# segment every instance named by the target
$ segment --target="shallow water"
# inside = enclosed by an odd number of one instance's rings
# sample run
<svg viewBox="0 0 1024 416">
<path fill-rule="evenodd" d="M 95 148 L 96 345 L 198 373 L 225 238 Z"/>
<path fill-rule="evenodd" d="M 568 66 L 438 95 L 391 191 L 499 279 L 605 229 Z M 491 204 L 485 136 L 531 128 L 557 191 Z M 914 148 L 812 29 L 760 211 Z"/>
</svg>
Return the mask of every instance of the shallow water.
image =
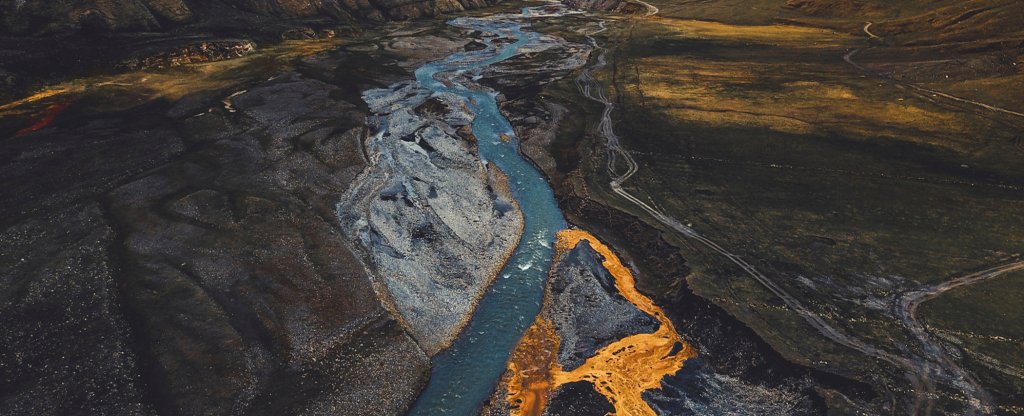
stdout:
<svg viewBox="0 0 1024 416">
<path fill-rule="evenodd" d="M 458 18 L 449 23 L 455 26 L 496 34 L 503 38 L 515 39 L 514 43 L 500 44 L 487 40 L 488 48 L 479 51 L 455 53 L 443 60 L 426 64 L 416 70 L 416 79 L 423 86 L 436 93 L 453 93 L 463 98 L 468 106 L 476 115 L 472 126 L 481 157 L 501 169 L 509 178 L 511 193 L 519 204 L 524 216 L 524 234 L 516 250 L 482 300 L 469 324 L 451 347 L 435 356 L 431 380 L 411 411 L 410 415 L 475 415 L 494 389 L 518 340 L 539 312 L 545 282 L 553 254 L 552 244 L 558 231 L 566 227 L 566 222 L 556 203 L 552 189 L 535 166 L 520 155 L 512 127 L 500 112 L 493 93 L 455 84 L 446 85 L 434 78 L 439 73 L 477 70 L 514 56 L 518 49 L 537 37 L 536 33 L 523 31 L 520 24 L 507 17 L 496 16 L 489 18 Z M 502 133 L 513 139 L 502 141 Z M 530 11 L 524 10 L 523 15 L 528 16 Z"/>
</svg>

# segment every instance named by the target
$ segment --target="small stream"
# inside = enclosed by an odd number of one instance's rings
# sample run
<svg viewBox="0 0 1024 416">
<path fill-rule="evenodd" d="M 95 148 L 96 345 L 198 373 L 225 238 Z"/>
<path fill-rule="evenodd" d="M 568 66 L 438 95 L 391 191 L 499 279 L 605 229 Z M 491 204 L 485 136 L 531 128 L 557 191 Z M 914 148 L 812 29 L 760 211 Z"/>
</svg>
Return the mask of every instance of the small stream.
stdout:
<svg viewBox="0 0 1024 416">
<path fill-rule="evenodd" d="M 498 35 L 498 39 L 486 39 L 487 48 L 478 51 L 458 52 L 442 60 L 426 64 L 415 71 L 416 80 L 424 87 L 435 93 L 454 93 L 462 98 L 475 115 L 472 126 L 481 158 L 501 169 L 509 178 L 511 192 L 524 214 L 524 232 L 517 248 L 477 308 L 471 321 L 451 347 L 434 357 L 431 381 L 410 412 L 411 415 L 469 415 L 478 413 L 481 406 L 491 395 L 506 367 L 507 360 L 520 338 L 539 312 L 545 283 L 553 254 L 552 246 L 557 231 L 567 228 L 566 222 L 556 203 L 552 189 L 535 166 L 521 156 L 513 130 L 509 122 L 499 111 L 495 93 L 472 88 L 455 82 L 441 82 L 435 76 L 450 73 L 473 73 L 514 56 L 521 47 L 538 38 L 539 34 L 522 30 L 522 24 L 514 20 L 538 15 L 526 7 L 520 15 L 501 15 L 482 18 L 458 18 L 448 23 L 454 26 Z"/>
</svg>

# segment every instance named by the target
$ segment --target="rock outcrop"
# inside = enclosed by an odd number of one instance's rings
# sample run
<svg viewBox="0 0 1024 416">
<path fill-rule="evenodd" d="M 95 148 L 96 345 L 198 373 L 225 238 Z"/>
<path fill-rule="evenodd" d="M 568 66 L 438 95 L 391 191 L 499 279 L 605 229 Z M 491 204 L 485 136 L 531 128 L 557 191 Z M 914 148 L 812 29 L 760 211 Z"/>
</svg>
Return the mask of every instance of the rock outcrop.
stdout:
<svg viewBox="0 0 1024 416">
<path fill-rule="evenodd" d="M 616 290 L 614 277 L 601 265 L 602 259 L 585 241 L 562 257 L 552 270 L 547 287 L 545 307 L 542 315 L 551 321 L 561 341 L 559 352 L 559 362 L 565 370 L 571 370 L 579 366 L 599 350 L 612 342 L 633 334 L 653 332 L 659 326 L 655 319 L 639 310 Z"/>
<path fill-rule="evenodd" d="M 379 131 L 365 142 L 371 164 L 339 205 L 338 212 L 346 233 L 360 243 L 375 267 L 379 286 L 427 354 L 437 353 L 450 343 L 469 319 L 476 305 L 518 243 L 522 232 L 522 216 L 507 188 L 507 180 L 500 171 L 480 159 L 468 129 L 472 116 L 457 96 L 441 94 L 434 96 L 414 82 L 403 82 L 387 88 L 367 91 L 363 97 L 376 117 Z"/>
<path fill-rule="evenodd" d="M 543 307 L 533 328 L 527 332 L 513 356 L 512 363 L 482 414 L 490 416 L 502 416 L 512 414 L 535 414 L 541 408 L 544 415 L 608 414 L 609 401 L 597 389 L 615 391 L 618 386 L 604 385 L 601 380 L 589 378 L 584 382 L 575 381 L 564 384 L 547 384 L 582 366 L 589 360 L 594 360 L 603 349 L 632 335 L 656 332 L 660 325 L 658 321 L 629 301 L 619 290 L 616 279 L 603 265 L 604 258 L 585 239 L 568 251 L 559 255 L 551 268 L 545 290 Z M 554 366 L 558 375 L 536 376 L 535 372 L 549 372 Z M 638 348 L 634 345 L 620 346 L 618 354 L 624 350 Z M 549 362 L 543 357 L 554 351 L 558 352 Z M 628 352 L 616 359 L 629 361 Z M 509 392 L 520 392 L 520 396 L 509 396 Z M 516 403 L 517 410 L 512 408 L 511 402 Z M 521 394 L 526 389 L 533 394 Z M 673 349 L 672 356 L 680 350 Z M 554 390 L 543 391 L 537 388 Z M 524 408 L 533 410 L 523 412 Z"/>
<path fill-rule="evenodd" d="M 176 67 L 189 64 L 225 60 L 245 56 L 256 52 L 256 44 L 252 40 L 246 39 L 216 39 L 185 44 L 168 50 L 127 59 L 119 65 L 122 69 L 133 70 Z"/>
</svg>

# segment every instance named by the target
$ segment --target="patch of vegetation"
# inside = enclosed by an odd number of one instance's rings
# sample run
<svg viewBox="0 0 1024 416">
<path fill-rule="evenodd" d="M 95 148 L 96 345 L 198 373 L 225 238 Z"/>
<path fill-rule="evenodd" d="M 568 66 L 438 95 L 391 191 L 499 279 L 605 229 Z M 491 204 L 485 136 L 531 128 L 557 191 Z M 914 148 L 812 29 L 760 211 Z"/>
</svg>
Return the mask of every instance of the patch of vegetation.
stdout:
<svg viewBox="0 0 1024 416">
<path fill-rule="evenodd" d="M 919 315 L 930 330 L 941 339 L 962 349 L 970 369 L 990 385 L 1006 394 L 1021 397 L 1024 393 L 1024 311 L 1020 306 L 1020 293 L 1024 293 L 1024 273 L 1017 272 L 971 286 L 954 290 L 921 305 Z M 1019 399 L 1015 404 L 1022 405 Z"/>
</svg>

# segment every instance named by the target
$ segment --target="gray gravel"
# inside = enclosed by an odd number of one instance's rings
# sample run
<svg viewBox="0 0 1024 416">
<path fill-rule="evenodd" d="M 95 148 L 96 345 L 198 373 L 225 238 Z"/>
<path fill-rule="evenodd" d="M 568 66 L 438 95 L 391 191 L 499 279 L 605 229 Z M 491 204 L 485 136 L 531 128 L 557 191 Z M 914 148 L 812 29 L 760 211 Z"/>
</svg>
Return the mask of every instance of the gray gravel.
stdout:
<svg viewBox="0 0 1024 416">
<path fill-rule="evenodd" d="M 377 281 L 422 348 L 431 355 L 446 347 L 469 320 L 476 305 L 518 243 L 523 225 L 522 217 L 507 189 L 506 179 L 496 169 L 482 162 L 473 143 L 459 136 L 455 130 L 468 125 L 472 118 L 454 97 L 443 94 L 435 97 L 447 111 L 443 114 L 414 111 L 430 98 L 430 93 L 412 81 L 366 92 L 364 98 L 375 115 L 378 132 L 367 139 L 365 144 L 371 163 L 337 207 L 346 233 L 359 242 L 375 267 Z"/>
</svg>

